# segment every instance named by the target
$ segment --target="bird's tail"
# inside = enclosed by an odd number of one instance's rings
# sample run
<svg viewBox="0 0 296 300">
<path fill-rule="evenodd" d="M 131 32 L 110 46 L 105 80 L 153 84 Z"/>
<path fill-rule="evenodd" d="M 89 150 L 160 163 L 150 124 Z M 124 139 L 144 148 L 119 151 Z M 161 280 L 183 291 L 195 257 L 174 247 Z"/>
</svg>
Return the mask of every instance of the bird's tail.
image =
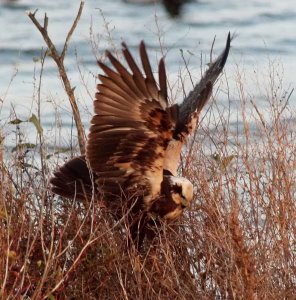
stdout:
<svg viewBox="0 0 296 300">
<path fill-rule="evenodd" d="M 93 190 L 97 191 L 94 181 L 94 175 L 88 167 L 85 156 L 80 156 L 72 159 L 65 164 L 55 172 L 53 177 L 50 180 L 51 188 L 52 192 L 61 196 L 68 198 L 80 200 L 92 200 Z"/>
</svg>

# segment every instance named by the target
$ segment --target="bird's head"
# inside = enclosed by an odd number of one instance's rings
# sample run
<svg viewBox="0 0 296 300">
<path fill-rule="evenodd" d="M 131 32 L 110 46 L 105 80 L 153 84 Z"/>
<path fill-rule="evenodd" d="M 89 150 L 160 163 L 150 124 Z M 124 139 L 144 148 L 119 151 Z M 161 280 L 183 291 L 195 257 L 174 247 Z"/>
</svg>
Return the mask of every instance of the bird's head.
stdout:
<svg viewBox="0 0 296 300">
<path fill-rule="evenodd" d="M 187 179 L 183 177 L 180 177 L 170 176 L 170 190 L 172 199 L 177 205 L 182 207 L 182 209 L 183 209 L 189 206 L 193 198 L 193 186 L 191 182 Z"/>
<path fill-rule="evenodd" d="M 170 220 L 174 220 L 178 218 L 182 213 L 185 207 L 188 207 L 193 198 L 193 186 L 191 182 L 185 178 L 168 175 L 166 175 L 162 184 L 162 191 L 163 197 L 154 203 L 152 210 L 156 212 L 165 219 Z"/>
</svg>

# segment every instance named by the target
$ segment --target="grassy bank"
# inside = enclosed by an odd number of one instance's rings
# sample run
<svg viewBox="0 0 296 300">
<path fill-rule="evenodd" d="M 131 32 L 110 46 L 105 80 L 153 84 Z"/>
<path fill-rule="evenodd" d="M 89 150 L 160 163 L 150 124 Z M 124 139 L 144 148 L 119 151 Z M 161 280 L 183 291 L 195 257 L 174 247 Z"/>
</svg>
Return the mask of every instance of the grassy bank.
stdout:
<svg viewBox="0 0 296 300">
<path fill-rule="evenodd" d="M 278 88 L 265 96 L 266 109 L 260 112 L 255 99 L 246 95 L 242 81 L 238 78 L 239 111 L 237 125 L 230 123 L 226 113 L 213 113 L 222 92 L 218 91 L 195 137 L 195 141 L 189 144 L 183 155 L 180 172 L 195 184 L 195 203 L 175 225 L 163 224 L 162 232 L 152 245 L 146 243 L 142 252 L 138 253 L 126 247 L 125 220 L 116 222 L 100 211 L 97 203 L 79 203 L 52 195 L 47 185 L 54 166 L 48 164 L 47 153 L 39 153 L 38 158 L 41 162 L 34 164 L 26 146 L 16 147 L 4 161 L 1 152 L 0 173 L 1 177 L 0 186 L 0 271 L 1 295 L 3 299 L 40 299 L 44 297 L 51 299 L 274 299 L 293 299 L 296 287 L 295 250 L 296 217 L 295 196 L 296 145 L 293 112 L 288 102 L 288 94 Z M 270 84 L 270 91 L 275 87 Z M 264 114 L 270 116 L 266 120 Z"/>
<path fill-rule="evenodd" d="M 218 87 L 205 111 L 205 116 L 183 153 L 179 173 L 188 178 L 196 187 L 193 204 L 176 223 L 170 225 L 163 223 L 159 229 L 160 233 L 153 242 L 146 242 L 140 253 L 127 246 L 126 219 L 116 221 L 101 210 L 98 202 L 85 203 L 57 197 L 51 193 L 48 182 L 53 171 L 67 157 L 78 154 L 78 148 L 83 149 L 83 129 L 79 115 L 75 121 L 79 126 L 77 150 L 56 148 L 50 150 L 40 122 L 41 85 L 42 69 L 36 95 L 38 107 L 35 115 L 31 115 L 24 121 L 13 117 L 0 129 L 0 133 L 7 132 L 6 125 L 15 133 L 15 144 L 13 148 L 6 148 L 6 140 L 1 138 L 0 155 L 0 296 L 5 299 L 193 299 L 295 299 L 296 281 L 296 211 L 295 198 L 296 154 L 295 107 L 289 105 L 291 94 L 285 90 L 276 69 L 271 67 L 268 76 L 262 76 L 262 82 L 258 83 L 256 93 L 247 89 L 242 73 L 232 74 L 236 87 L 234 92 L 227 88 Z M 22 133 L 27 123 L 36 131 L 36 143 L 32 144 Z M 227 98 L 228 107 L 222 107 L 220 100 Z M 45 58 L 51 56 L 45 53 L 40 61 L 42 68 Z M 74 90 L 70 85 L 67 92 L 72 93 L 69 98 L 74 97 Z M 227 76 L 222 75 L 223 86 L 227 86 Z"/>
</svg>

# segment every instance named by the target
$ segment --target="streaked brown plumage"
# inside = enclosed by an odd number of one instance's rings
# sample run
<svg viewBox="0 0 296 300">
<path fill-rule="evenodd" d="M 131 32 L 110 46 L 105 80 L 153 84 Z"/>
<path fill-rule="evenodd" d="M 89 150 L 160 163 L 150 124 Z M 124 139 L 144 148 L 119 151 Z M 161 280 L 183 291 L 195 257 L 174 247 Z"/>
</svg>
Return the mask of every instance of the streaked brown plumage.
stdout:
<svg viewBox="0 0 296 300">
<path fill-rule="evenodd" d="M 86 149 L 86 156 L 77 157 L 68 162 L 56 172 L 51 180 L 52 191 L 64 197 L 90 200 L 93 196 L 96 201 L 103 200 L 104 206 L 118 218 L 129 211 L 130 228 L 132 238 L 137 241 L 139 248 L 143 240 L 152 215 L 169 220 L 173 220 L 180 216 L 185 206 L 191 201 L 193 194 L 192 184 L 186 179 L 177 177 L 177 169 L 182 146 L 196 125 L 201 110 L 211 95 L 213 85 L 224 67 L 230 48 L 230 35 L 228 35 L 226 47 L 224 51 L 209 68 L 199 83 L 181 105 L 169 106 L 167 94 L 167 83 L 164 60 L 160 60 L 158 68 L 159 79 L 157 84 L 153 74 L 144 43 L 142 41 L 139 48 L 144 76 L 124 43 L 122 52 L 130 70 L 129 72 L 108 50 L 106 54 L 114 69 L 101 62 L 97 62 L 106 75 L 98 75 L 101 83 L 97 85 L 97 91 L 94 103 L 94 115 L 91 122 Z"/>
</svg>

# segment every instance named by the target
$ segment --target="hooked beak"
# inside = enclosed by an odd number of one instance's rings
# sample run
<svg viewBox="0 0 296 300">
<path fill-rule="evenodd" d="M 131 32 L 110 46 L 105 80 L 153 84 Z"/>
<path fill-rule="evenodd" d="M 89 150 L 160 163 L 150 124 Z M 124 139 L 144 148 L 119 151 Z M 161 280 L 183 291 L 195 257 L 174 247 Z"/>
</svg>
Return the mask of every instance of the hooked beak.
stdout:
<svg viewBox="0 0 296 300">
<path fill-rule="evenodd" d="M 183 209 L 187 207 L 188 205 L 187 200 L 186 199 L 182 197 L 181 202 L 181 206 Z"/>
</svg>

